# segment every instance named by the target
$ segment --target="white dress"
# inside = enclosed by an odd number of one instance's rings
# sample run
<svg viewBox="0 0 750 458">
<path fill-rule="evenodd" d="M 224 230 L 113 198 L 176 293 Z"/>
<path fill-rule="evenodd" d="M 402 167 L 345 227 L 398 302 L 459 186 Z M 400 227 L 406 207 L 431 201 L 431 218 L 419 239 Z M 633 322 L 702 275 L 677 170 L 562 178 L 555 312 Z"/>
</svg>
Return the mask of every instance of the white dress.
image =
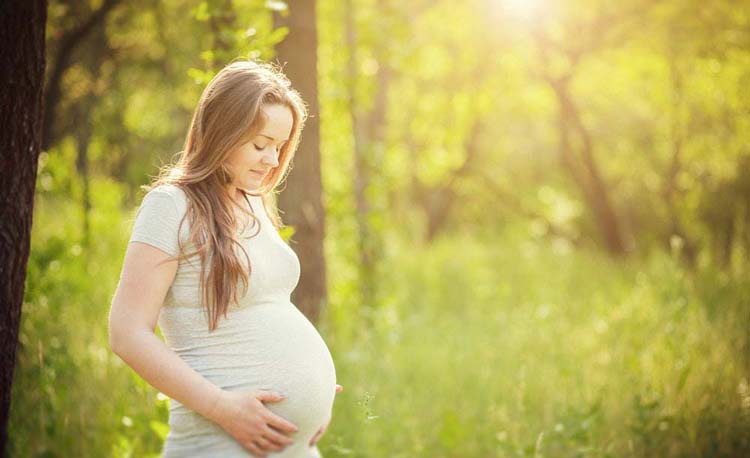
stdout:
<svg viewBox="0 0 750 458">
<path fill-rule="evenodd" d="M 251 260 L 252 271 L 247 294 L 231 307 L 226 318 L 221 315 L 218 328 L 209 334 L 199 290 L 199 257 L 181 261 L 160 313 L 158 323 L 168 346 L 195 370 L 214 384 L 226 390 L 267 390 L 281 392 L 287 399 L 265 404 L 270 410 L 296 425 L 300 430 L 288 434 L 296 441 L 281 452 L 269 452 L 268 457 L 303 458 L 320 457 L 317 446 L 309 447 L 309 441 L 331 416 L 335 396 L 336 372 L 329 349 L 313 325 L 289 299 L 299 280 L 300 266 L 297 256 L 276 231 L 264 210 L 260 197 L 248 196 L 256 215 L 261 221 L 261 231 L 256 237 L 241 240 Z M 170 400 L 169 430 L 162 453 L 164 457 L 254 457 L 218 425 L 174 400 Z M 178 226 L 187 209 L 187 197 L 178 186 L 162 185 L 151 190 L 144 198 L 137 212 L 130 241 L 148 243 L 174 256 L 178 251 Z M 193 251 L 194 247 L 188 240 L 189 223 L 186 218 L 179 235 L 186 250 Z M 247 237 L 255 233 L 258 227 L 251 224 L 241 235 Z"/>
</svg>

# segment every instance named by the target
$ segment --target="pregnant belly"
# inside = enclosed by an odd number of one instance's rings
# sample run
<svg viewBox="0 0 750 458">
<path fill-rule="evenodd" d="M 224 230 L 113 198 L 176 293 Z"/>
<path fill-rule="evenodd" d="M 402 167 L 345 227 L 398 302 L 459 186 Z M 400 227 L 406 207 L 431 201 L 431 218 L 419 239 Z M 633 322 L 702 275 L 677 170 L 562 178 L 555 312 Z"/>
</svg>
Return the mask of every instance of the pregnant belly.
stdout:
<svg viewBox="0 0 750 458">
<path fill-rule="evenodd" d="M 218 329 L 211 333 L 207 332 L 201 310 L 189 308 L 163 308 L 159 322 L 162 332 L 173 350 L 195 370 L 219 387 L 233 391 L 267 390 L 282 393 L 287 399 L 266 404 L 268 409 L 296 425 L 300 431 L 288 434 L 296 441 L 278 456 L 307 456 L 293 453 L 293 449 L 305 446 L 331 415 L 335 394 L 336 377 L 334 364 L 327 346 L 313 325 L 290 301 L 265 302 L 230 311 L 227 318 L 222 318 Z M 175 446 L 179 441 L 194 449 L 202 444 L 209 448 L 227 446 L 226 441 L 234 441 L 221 428 L 172 399 L 170 407 L 170 433 L 167 440 Z"/>
</svg>

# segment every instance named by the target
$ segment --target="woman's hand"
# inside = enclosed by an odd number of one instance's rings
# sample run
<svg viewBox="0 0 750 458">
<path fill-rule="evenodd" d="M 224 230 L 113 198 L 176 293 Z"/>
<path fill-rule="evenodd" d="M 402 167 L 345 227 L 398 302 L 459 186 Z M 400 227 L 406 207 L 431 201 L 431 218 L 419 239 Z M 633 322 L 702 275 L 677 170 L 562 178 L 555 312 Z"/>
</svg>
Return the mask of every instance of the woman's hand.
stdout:
<svg viewBox="0 0 750 458">
<path fill-rule="evenodd" d="M 243 392 L 222 390 L 216 404 L 211 412 L 207 417 L 219 425 L 245 448 L 258 456 L 263 457 L 270 451 L 280 451 L 295 441 L 281 432 L 285 431 L 295 432 L 299 429 L 293 424 L 269 410 L 262 402 L 277 402 L 285 399 L 281 394 L 259 390 L 248 392 Z"/>
<path fill-rule="evenodd" d="M 323 435 L 327 429 L 327 428 L 330 423 L 331 419 L 329 418 L 326 422 L 323 427 L 322 426 L 311 440 L 309 444 L 311 447 L 315 445 L 320 439 Z M 343 386 L 337 384 L 336 387 L 336 392 L 337 394 L 343 391 Z"/>
</svg>

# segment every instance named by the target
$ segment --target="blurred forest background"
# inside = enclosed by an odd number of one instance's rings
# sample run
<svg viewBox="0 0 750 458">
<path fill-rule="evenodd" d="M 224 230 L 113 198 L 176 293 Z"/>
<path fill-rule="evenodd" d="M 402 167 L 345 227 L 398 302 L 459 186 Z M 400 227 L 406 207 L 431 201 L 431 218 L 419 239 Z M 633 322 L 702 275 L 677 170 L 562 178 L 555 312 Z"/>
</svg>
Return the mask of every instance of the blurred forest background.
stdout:
<svg viewBox="0 0 750 458">
<path fill-rule="evenodd" d="M 316 323 L 332 352 L 343 392 L 337 396 L 332 424 L 319 444 L 324 457 L 750 457 L 750 5 L 743 1 L 466 0 L 316 0 L 313 24 L 317 34 L 317 97 L 325 232 L 326 299 Z M 142 185 L 181 149 L 193 109 L 206 82 L 225 64 L 239 56 L 274 60 L 290 28 L 278 24 L 301 2 L 268 0 L 50 1 L 47 30 L 46 118 L 9 431 L 8 455 L 20 457 L 157 457 L 167 430 L 168 402 L 108 349 L 107 318 Z M 286 61 L 306 58 L 302 48 L 284 54 Z"/>
</svg>

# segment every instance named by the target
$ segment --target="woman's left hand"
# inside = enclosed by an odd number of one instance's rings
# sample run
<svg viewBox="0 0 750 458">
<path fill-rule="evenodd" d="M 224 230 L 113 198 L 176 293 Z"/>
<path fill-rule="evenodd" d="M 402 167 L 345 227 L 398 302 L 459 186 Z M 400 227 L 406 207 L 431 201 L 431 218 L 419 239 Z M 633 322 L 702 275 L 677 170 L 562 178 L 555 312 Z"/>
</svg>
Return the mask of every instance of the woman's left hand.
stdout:
<svg viewBox="0 0 750 458">
<path fill-rule="evenodd" d="M 326 422 L 323 427 L 322 426 L 311 440 L 309 445 L 312 447 L 313 446 L 318 442 L 325 432 L 327 428 L 330 423 L 331 419 L 329 418 Z M 343 390 L 343 386 L 336 384 L 336 392 L 337 394 L 341 392 Z"/>
</svg>

